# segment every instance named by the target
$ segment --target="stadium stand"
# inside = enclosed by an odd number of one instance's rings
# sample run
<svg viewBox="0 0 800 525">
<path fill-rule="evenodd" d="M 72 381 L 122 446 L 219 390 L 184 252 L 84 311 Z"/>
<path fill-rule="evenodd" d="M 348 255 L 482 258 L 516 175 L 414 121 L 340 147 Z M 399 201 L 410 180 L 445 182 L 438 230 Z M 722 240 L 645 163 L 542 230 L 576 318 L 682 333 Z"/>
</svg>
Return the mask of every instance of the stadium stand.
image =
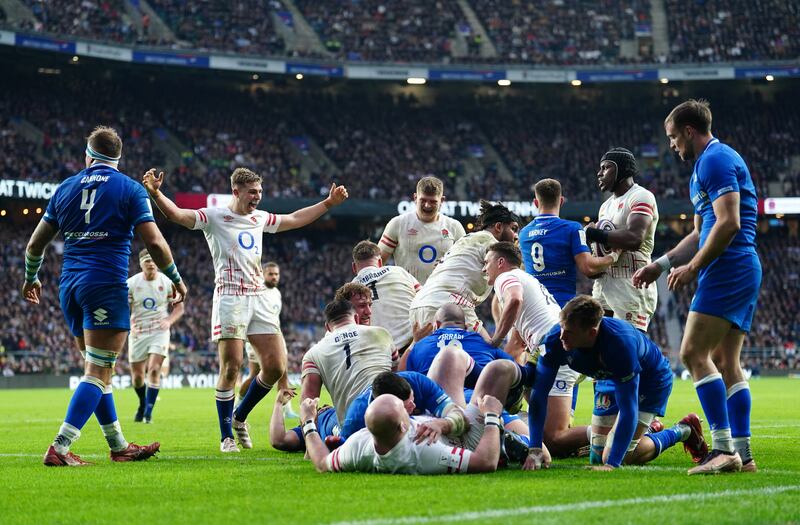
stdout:
<svg viewBox="0 0 800 525">
<path fill-rule="evenodd" d="M 439 62 L 449 60 L 451 40 L 457 24 L 465 24 L 461 10 L 455 0 L 439 0 L 434 3 L 423 0 L 404 1 L 398 0 L 369 0 L 363 1 L 337 0 L 322 2 L 311 0 L 298 0 L 297 4 L 306 19 L 320 37 L 327 50 L 339 58 L 356 61 Z"/>
<path fill-rule="evenodd" d="M 707 63 L 746 60 L 779 60 L 796 59 L 800 53 L 800 8 L 797 3 L 777 0 L 738 0 L 734 1 L 706 0 L 694 2 L 683 2 L 679 0 L 666 0 L 665 4 L 668 14 L 668 26 L 670 42 L 670 61 L 675 62 L 703 62 Z"/>
<path fill-rule="evenodd" d="M 620 56 L 620 40 L 634 38 L 636 24 L 650 24 L 650 4 L 648 0 L 603 1 L 571 0 L 556 2 L 541 0 L 518 2 L 498 0 L 471 2 L 473 7 L 483 21 L 498 52 L 498 61 L 504 63 L 530 63 L 552 65 L 593 64 L 621 63 L 628 60 Z"/>
</svg>

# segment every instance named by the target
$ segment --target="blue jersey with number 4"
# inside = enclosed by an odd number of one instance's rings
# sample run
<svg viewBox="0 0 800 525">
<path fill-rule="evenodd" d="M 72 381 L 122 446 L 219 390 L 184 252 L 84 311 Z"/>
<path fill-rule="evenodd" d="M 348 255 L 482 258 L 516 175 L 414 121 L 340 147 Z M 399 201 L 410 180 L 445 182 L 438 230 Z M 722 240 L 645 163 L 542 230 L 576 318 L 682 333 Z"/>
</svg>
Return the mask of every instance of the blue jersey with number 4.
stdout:
<svg viewBox="0 0 800 525">
<path fill-rule="evenodd" d="M 49 201 L 43 219 L 60 230 L 64 238 L 64 254 L 61 281 L 68 280 L 72 284 L 126 284 L 134 226 L 154 219 L 148 196 L 143 186 L 108 165 L 96 164 L 63 181 Z"/>
<path fill-rule="evenodd" d="M 577 222 L 562 219 L 554 215 L 538 215 L 519 232 L 519 241 L 526 272 L 537 278 L 547 289 L 562 307 L 576 295 L 576 273 L 575 256 L 581 253 L 590 252 L 582 226 Z"/>
</svg>

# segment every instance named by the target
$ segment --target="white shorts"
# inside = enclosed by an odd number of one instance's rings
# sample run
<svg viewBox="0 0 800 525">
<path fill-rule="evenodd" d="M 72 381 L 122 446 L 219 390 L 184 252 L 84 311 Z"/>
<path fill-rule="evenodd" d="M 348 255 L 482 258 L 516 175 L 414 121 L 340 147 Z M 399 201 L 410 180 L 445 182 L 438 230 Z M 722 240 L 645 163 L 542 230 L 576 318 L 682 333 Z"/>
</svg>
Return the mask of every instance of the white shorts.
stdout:
<svg viewBox="0 0 800 525">
<path fill-rule="evenodd" d="M 148 354 L 155 354 L 167 357 L 169 348 L 170 335 L 169 330 L 165 331 L 135 334 L 131 332 L 128 338 L 128 356 L 129 362 L 134 363 L 144 361 L 148 359 Z"/>
<path fill-rule="evenodd" d="M 270 307 L 268 299 L 265 295 L 242 296 L 224 295 L 218 295 L 215 291 L 212 307 L 212 341 L 216 342 L 221 339 L 235 339 L 246 340 L 248 335 L 259 334 L 280 334 L 279 318 Z"/>
<path fill-rule="evenodd" d="M 427 324 L 434 324 L 435 315 L 439 307 L 421 306 L 411 309 L 409 314 L 412 327 L 416 324 L 421 327 Z M 482 328 L 482 323 L 476 314 L 474 308 L 462 307 L 465 315 L 466 327 L 467 330 L 478 332 Z"/>
<path fill-rule="evenodd" d="M 548 396 L 559 397 L 572 397 L 573 393 L 573 390 L 580 373 L 573 370 L 566 365 L 562 365 L 557 372 L 556 378 L 550 391 Z"/>
<path fill-rule="evenodd" d="M 592 296 L 600 301 L 604 309 L 613 311 L 615 318 L 627 321 L 638 329 L 646 331 L 650 321 L 656 309 L 658 294 L 657 286 L 651 286 L 647 288 L 638 289 L 633 286 L 631 279 L 627 278 L 613 278 L 606 274 L 594 281 Z"/>
</svg>

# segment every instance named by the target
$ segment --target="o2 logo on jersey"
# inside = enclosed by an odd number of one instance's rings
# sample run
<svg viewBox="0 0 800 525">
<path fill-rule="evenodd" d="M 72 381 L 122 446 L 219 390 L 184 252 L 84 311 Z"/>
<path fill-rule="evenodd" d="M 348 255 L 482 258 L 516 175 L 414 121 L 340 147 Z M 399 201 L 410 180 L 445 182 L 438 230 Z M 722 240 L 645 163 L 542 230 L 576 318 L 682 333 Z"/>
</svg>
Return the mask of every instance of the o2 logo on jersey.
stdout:
<svg viewBox="0 0 800 525">
<path fill-rule="evenodd" d="M 158 310 L 157 309 L 156 300 L 153 298 L 147 297 L 149 298 L 146 298 L 142 301 L 142 305 L 145 310 L 154 311 Z"/>
<path fill-rule="evenodd" d="M 432 262 L 436 260 L 437 256 L 437 251 L 435 247 L 431 245 L 423 245 L 419 250 L 418 255 L 420 260 L 427 264 Z M 431 257 L 427 257 L 428 254 Z"/>
<path fill-rule="evenodd" d="M 246 250 L 254 249 L 255 253 L 259 255 L 259 250 L 257 246 L 255 246 L 255 240 L 253 236 L 250 232 L 246 231 L 241 231 L 238 236 L 238 242 L 241 247 Z"/>
</svg>

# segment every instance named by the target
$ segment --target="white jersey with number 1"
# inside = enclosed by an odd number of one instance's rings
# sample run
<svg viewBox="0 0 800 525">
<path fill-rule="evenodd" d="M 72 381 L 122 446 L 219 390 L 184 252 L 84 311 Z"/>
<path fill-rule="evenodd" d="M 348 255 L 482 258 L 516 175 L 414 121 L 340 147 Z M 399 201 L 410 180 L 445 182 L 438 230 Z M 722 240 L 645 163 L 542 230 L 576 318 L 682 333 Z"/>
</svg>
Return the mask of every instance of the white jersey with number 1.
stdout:
<svg viewBox="0 0 800 525">
<path fill-rule="evenodd" d="M 380 327 L 349 324 L 328 333 L 305 354 L 302 360 L 301 380 L 309 374 L 316 374 L 320 376 L 325 387 L 330 393 L 340 423 L 344 421 L 347 410 L 351 402 L 369 385 L 378 374 L 391 371 L 400 359 L 389 331 Z"/>
<path fill-rule="evenodd" d="M 414 209 L 391 219 L 387 224 L 379 242 L 379 246 L 382 252 L 393 255 L 395 264 L 405 269 L 422 284 L 426 282 L 437 263 L 458 239 L 466 235 L 463 226 L 456 220 L 441 214 L 432 222 L 424 222 L 419 219 Z"/>
</svg>

